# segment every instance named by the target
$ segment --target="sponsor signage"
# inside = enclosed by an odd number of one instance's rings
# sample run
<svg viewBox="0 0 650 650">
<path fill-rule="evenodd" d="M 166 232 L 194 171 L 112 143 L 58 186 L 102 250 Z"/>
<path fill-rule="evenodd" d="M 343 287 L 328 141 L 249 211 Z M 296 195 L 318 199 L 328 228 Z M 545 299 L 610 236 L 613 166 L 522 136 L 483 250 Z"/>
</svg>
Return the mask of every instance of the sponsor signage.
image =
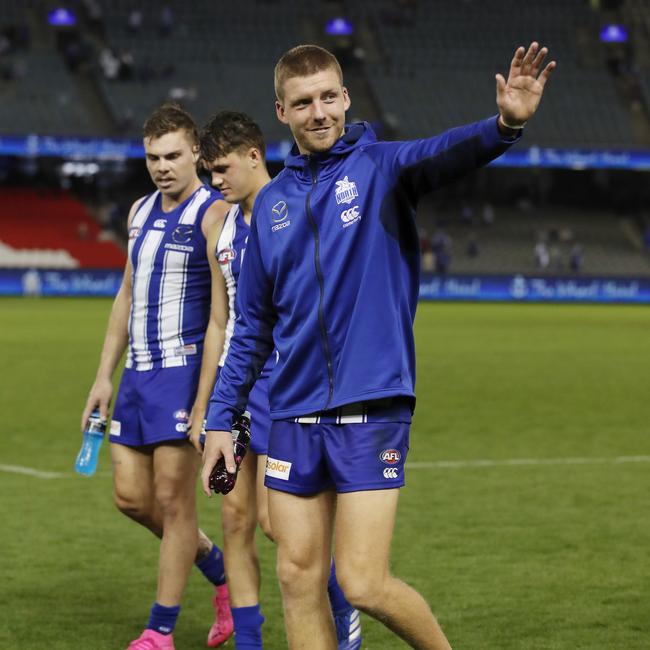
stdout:
<svg viewBox="0 0 650 650">
<path fill-rule="evenodd" d="M 421 278 L 419 300 L 548 302 L 617 303 L 644 304 L 650 303 L 650 278 L 557 277 L 546 277 L 530 275 L 450 275 L 443 278 L 430 274 L 423 274 Z"/>
</svg>

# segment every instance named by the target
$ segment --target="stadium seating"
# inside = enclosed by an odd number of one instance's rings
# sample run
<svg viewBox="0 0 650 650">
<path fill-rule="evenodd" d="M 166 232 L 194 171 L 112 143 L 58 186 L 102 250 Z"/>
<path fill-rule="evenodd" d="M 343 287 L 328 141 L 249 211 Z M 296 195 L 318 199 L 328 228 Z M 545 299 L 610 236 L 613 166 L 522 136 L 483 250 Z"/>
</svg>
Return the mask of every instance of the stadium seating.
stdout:
<svg viewBox="0 0 650 650">
<path fill-rule="evenodd" d="M 624 107 L 611 76 L 598 60 L 587 66 L 581 65 L 577 42 L 580 30 L 585 28 L 597 34 L 598 19 L 585 3 L 578 0 L 532 0 L 523 6 L 514 0 L 486 3 L 475 0 L 448 2 L 441 0 L 413 3 L 413 12 L 399 21 L 395 20 L 395 3 L 391 0 L 347 0 L 351 10 L 373 27 L 380 45 L 381 61 L 368 64 L 368 77 L 385 116 L 401 138 L 422 137 L 460 123 L 496 113 L 494 76 L 497 71 L 506 74 L 514 47 L 535 39 L 548 46 L 561 71 L 552 81 L 553 89 L 544 99 L 543 108 L 527 130 L 525 143 L 554 147 L 632 147 L 635 142 Z"/>
<path fill-rule="evenodd" d="M 42 196 L 33 191 L 3 189 L 0 194 L 0 267 L 58 268 L 122 268 L 125 262 L 125 255 L 122 249 L 112 241 L 101 240 L 99 227 L 90 216 L 83 204 L 65 193 Z"/>
<path fill-rule="evenodd" d="M 496 207 L 496 220 L 489 226 L 474 224 L 462 224 L 459 219 L 460 206 L 454 203 L 443 208 L 430 202 L 425 202 L 418 214 L 419 222 L 432 237 L 440 227 L 452 241 L 450 271 L 456 273 L 521 273 L 553 275 L 572 274 L 569 263 L 570 250 L 576 243 L 582 247 L 584 254 L 581 274 L 587 275 L 625 277 L 644 277 L 650 274 L 650 260 L 630 237 L 626 222 L 615 215 L 603 212 L 557 208 L 537 209 L 531 213 L 507 207 Z M 535 261 L 534 245 L 541 238 L 545 238 L 549 248 L 557 248 L 558 259 L 550 261 L 547 269 L 540 269 Z M 471 239 L 477 242 L 478 254 L 472 257 L 466 253 Z M 556 243 L 552 241 L 552 232 L 560 234 Z"/>
</svg>

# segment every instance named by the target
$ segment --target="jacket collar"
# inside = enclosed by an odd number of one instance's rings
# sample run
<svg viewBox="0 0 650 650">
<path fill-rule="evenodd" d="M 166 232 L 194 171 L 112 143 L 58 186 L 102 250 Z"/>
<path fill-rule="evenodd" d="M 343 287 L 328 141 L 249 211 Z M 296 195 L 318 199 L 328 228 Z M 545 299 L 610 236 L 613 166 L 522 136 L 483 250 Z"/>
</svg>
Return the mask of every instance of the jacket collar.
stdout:
<svg viewBox="0 0 650 650">
<path fill-rule="evenodd" d="M 358 122 L 346 126 L 343 134 L 327 152 L 305 155 L 300 154 L 295 143 L 285 161 L 285 166 L 301 176 L 305 173 L 309 173 L 310 168 L 315 168 L 320 172 L 338 163 L 344 157 L 358 147 L 377 141 L 375 133 L 367 122 Z"/>
</svg>

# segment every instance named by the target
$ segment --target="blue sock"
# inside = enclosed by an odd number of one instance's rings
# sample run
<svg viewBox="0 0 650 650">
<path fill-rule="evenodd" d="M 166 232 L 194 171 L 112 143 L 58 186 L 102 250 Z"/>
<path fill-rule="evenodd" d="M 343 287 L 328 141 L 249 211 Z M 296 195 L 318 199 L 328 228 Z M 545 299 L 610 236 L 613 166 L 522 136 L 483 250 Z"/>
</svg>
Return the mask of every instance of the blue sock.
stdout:
<svg viewBox="0 0 650 650">
<path fill-rule="evenodd" d="M 223 555 L 217 546 L 213 544 L 212 548 L 206 556 L 195 562 L 196 565 L 209 581 L 216 586 L 224 585 L 226 581 Z"/>
<path fill-rule="evenodd" d="M 247 607 L 231 608 L 234 625 L 234 630 L 235 646 L 236 650 L 260 650 L 263 648 L 262 643 L 262 638 L 261 627 L 265 620 L 261 613 L 259 604 Z"/>
<path fill-rule="evenodd" d="M 151 609 L 149 621 L 147 625 L 147 629 L 151 629 L 159 633 L 167 635 L 171 634 L 173 632 L 180 610 L 180 606 L 166 607 L 155 602 Z"/>
<path fill-rule="evenodd" d="M 330 575 L 328 582 L 328 592 L 333 613 L 336 614 L 353 609 L 351 604 L 347 600 L 336 579 L 335 564 L 334 560 L 332 559 Z"/>
</svg>

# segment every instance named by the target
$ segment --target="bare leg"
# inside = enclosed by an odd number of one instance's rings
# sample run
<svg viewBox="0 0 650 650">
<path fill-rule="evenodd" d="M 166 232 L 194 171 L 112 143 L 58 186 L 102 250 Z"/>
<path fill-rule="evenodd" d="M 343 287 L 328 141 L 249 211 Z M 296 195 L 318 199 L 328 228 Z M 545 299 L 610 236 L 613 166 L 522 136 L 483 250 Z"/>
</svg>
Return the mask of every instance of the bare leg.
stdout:
<svg viewBox="0 0 650 650">
<path fill-rule="evenodd" d="M 154 490 L 156 502 L 162 515 L 163 533 L 160 549 L 159 573 L 157 601 L 162 606 L 174 606 L 179 604 L 184 591 L 189 573 L 197 554 L 198 542 L 198 530 L 195 503 L 195 480 L 198 467 L 199 457 L 189 443 L 183 442 L 179 444 L 166 444 L 155 447 L 153 456 L 154 460 Z"/>
<path fill-rule="evenodd" d="M 291 650 L 336 650 L 337 644 L 333 621 L 326 589 L 330 569 L 332 524 L 335 495 L 330 491 L 311 496 L 299 496 L 270 489 L 269 494 L 269 509 L 271 525 L 278 547 L 278 572 L 283 600 L 288 645 Z"/>
<path fill-rule="evenodd" d="M 384 624 L 412 647 L 421 650 L 452 650 L 425 600 L 412 588 L 389 574 L 389 555 L 399 495 L 399 489 L 389 489 L 338 494 L 336 518 L 336 541 L 335 552 L 338 579 L 347 598 L 353 606 L 369 614 Z"/>
<path fill-rule="evenodd" d="M 131 447 L 112 443 L 111 450 L 113 465 L 114 497 L 116 505 L 121 512 L 138 523 L 149 529 L 157 538 L 162 538 L 163 517 L 159 507 L 155 499 L 154 492 L 153 447 Z M 200 559 L 209 553 L 213 544 L 204 532 L 199 530 L 199 542 L 196 560 Z"/>
<path fill-rule="evenodd" d="M 260 578 L 260 570 L 255 541 L 255 531 L 257 522 L 256 505 L 257 456 L 249 453 L 244 459 L 233 491 L 223 497 L 221 510 L 224 539 L 224 559 L 229 589 L 231 607 L 249 607 L 259 603 Z"/>
</svg>

